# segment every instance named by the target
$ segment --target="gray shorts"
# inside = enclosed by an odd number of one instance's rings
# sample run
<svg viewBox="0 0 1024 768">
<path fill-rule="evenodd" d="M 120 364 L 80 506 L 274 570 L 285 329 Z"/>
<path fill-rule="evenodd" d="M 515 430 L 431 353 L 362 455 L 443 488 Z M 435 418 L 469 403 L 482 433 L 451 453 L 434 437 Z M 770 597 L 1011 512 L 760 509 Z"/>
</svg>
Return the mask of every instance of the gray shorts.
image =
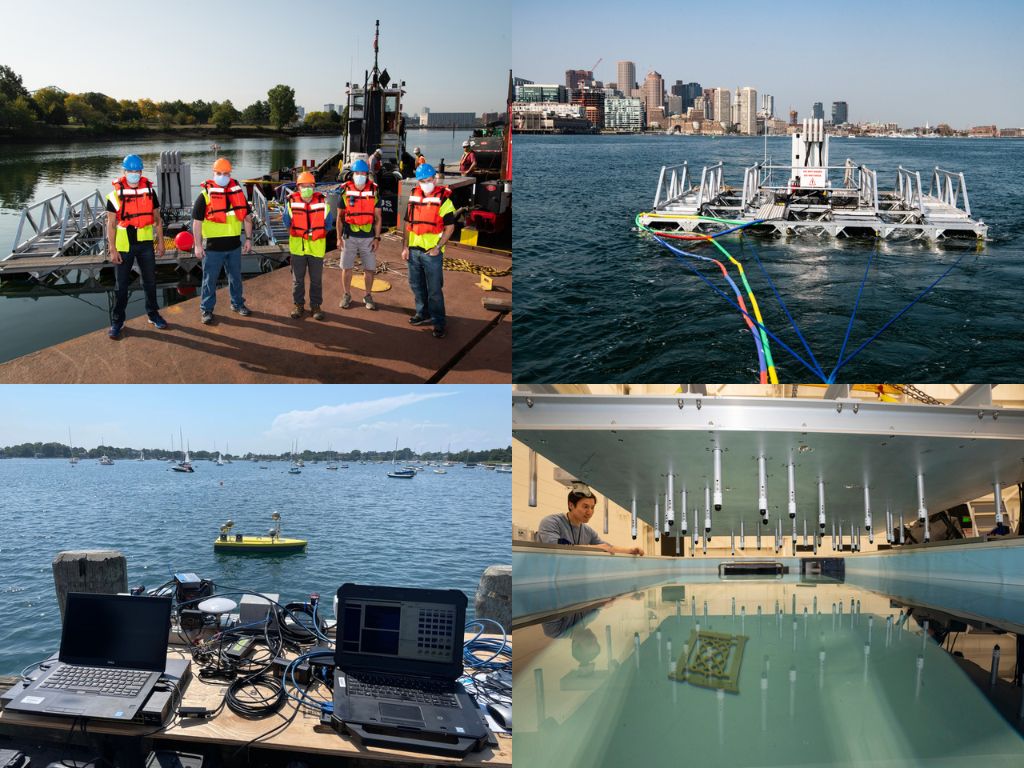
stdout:
<svg viewBox="0 0 1024 768">
<path fill-rule="evenodd" d="M 363 269 L 372 272 L 376 270 L 376 255 L 371 249 L 373 237 L 356 237 L 350 236 L 344 240 L 344 246 L 341 263 L 342 268 L 347 270 L 354 269 L 356 255 L 361 258 Z"/>
</svg>

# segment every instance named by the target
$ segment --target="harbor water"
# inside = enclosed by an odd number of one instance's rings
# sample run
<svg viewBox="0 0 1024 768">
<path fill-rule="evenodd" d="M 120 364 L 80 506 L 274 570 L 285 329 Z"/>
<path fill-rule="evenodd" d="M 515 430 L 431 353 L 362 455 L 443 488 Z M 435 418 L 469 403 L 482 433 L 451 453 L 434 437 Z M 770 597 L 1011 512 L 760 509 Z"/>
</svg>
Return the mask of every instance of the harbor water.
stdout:
<svg viewBox="0 0 1024 768">
<path fill-rule="evenodd" d="M 718 381 L 757 382 L 757 351 L 741 315 L 670 252 L 635 231 L 634 215 L 651 208 L 661 167 L 686 161 L 699 180 L 701 167 L 725 160 L 725 182 L 741 186 L 744 167 L 764 159 L 763 138 L 655 136 L 524 136 L 517 139 L 516 174 L 521 190 L 515 215 L 518 315 L 514 361 L 516 381 L 704 381 L 709 373 Z M 973 244 L 950 246 L 805 237 L 729 236 L 720 241 L 742 263 L 769 330 L 807 357 L 754 257 L 755 250 L 825 372 L 835 367 L 869 256 L 872 262 L 845 352 L 848 356 L 956 261 L 962 259 L 939 286 L 841 369 L 841 381 L 1017 381 L 1024 342 L 1018 289 L 1024 274 L 1024 142 L 1012 139 L 830 139 L 831 165 L 842 165 L 847 157 L 876 171 L 883 190 L 894 186 L 896 166 L 919 170 L 926 189 L 933 166 L 965 173 L 973 216 L 989 224 L 989 240 L 979 252 Z M 821 381 L 773 341 L 771 348 L 782 382 Z M 790 138 L 769 137 L 766 152 L 777 164 L 789 164 Z M 715 265 L 698 267 L 709 280 L 733 296 Z M 695 252 L 725 259 L 706 245 L 676 244 Z"/>
<path fill-rule="evenodd" d="M 176 572 L 191 571 L 223 585 L 281 594 L 282 602 L 304 600 L 317 591 L 328 606 L 342 582 L 460 589 L 468 595 L 470 617 L 479 577 L 487 566 L 510 562 L 509 525 L 512 475 L 457 465 L 438 475 L 428 466 L 411 481 L 387 478 L 391 465 L 350 463 L 347 469 L 327 470 L 325 463 L 309 464 L 297 475 L 288 474 L 289 463 L 236 461 L 225 467 L 201 460 L 192 474 L 176 473 L 163 461 L 118 461 L 110 467 L 85 458 L 75 467 L 65 460 L 12 459 L 0 461 L 0 485 L 5 489 L 0 518 L 0 590 L 5 616 L 0 625 L 0 674 L 12 674 L 57 649 L 61 630 L 50 563 L 61 550 L 116 549 L 126 555 L 129 586 L 158 587 Z M 247 556 L 215 554 L 212 546 L 224 521 L 232 519 L 235 533 L 264 536 L 272 526 L 271 513 L 281 512 L 283 536 L 308 539 L 307 552 L 285 556 Z"/>
<path fill-rule="evenodd" d="M 719 583 L 713 576 L 638 589 L 561 613 L 549 614 L 514 631 L 519 654 L 512 674 L 517 727 L 513 741 L 517 758 L 534 767 L 675 766 L 888 766 L 1020 766 L 1024 760 L 1024 741 L 947 651 L 926 633 L 926 624 L 885 596 L 850 584 L 786 580 Z"/>
<path fill-rule="evenodd" d="M 97 189 L 104 196 L 111 190 L 110 182 L 121 174 L 121 163 L 125 154 L 136 153 L 143 157 L 147 174 L 153 175 L 161 151 L 180 151 L 184 162 L 190 163 L 194 194 L 198 194 L 198 186 L 208 175 L 210 164 L 219 155 L 229 156 L 234 163 L 233 176 L 238 179 L 260 177 L 269 171 L 294 166 L 305 160 L 323 161 L 340 148 L 340 136 L 287 138 L 185 139 L 132 140 L 59 144 L 0 144 L 0 259 L 8 254 L 15 239 L 21 212 L 26 205 L 44 200 L 64 189 L 74 202 Z M 109 325 L 113 278 L 111 272 L 107 290 L 77 294 L 68 289 L 42 290 L 24 282 L 5 282 L 0 288 L 0 325 L 6 328 L 18 327 L 18 334 L 6 333 L 0 340 L 0 362 L 5 361 Z M 407 137 L 408 150 L 418 145 L 430 162 L 457 163 L 467 132 L 411 130 Z M 176 290 L 182 275 L 158 273 L 158 299 L 161 305 L 194 295 L 191 288 Z M 135 317 L 144 313 L 144 298 L 141 289 L 133 292 L 128 308 L 128 317 Z M 198 284 L 198 271 L 190 282 L 192 288 Z M 214 141 L 221 147 L 216 151 L 211 148 Z"/>
</svg>

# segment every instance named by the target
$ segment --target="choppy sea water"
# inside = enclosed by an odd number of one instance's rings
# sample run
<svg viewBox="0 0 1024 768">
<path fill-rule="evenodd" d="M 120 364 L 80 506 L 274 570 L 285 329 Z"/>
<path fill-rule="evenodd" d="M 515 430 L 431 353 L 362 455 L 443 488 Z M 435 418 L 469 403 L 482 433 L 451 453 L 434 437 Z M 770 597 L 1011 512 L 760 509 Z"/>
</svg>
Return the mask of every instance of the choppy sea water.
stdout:
<svg viewBox="0 0 1024 768">
<path fill-rule="evenodd" d="M 666 250 L 634 232 L 634 214 L 651 207 L 661 166 L 686 161 L 698 172 L 703 165 L 726 160 L 726 182 L 742 185 L 742 168 L 764 158 L 764 139 L 651 136 L 517 137 L 516 173 L 519 192 L 514 221 L 517 268 L 515 380 L 539 382 L 576 381 L 757 381 L 758 371 L 754 342 L 740 314 Z M 894 186 L 896 165 L 921 171 L 925 187 L 933 166 L 964 171 L 973 214 L 988 223 L 990 241 L 980 250 L 925 245 L 749 236 L 721 241 L 743 263 L 768 327 L 797 352 L 805 352 L 752 257 L 755 249 L 826 373 L 836 364 L 869 255 L 872 262 L 845 354 L 852 352 L 962 255 L 960 263 L 937 288 L 840 370 L 841 381 L 1019 381 L 1024 342 L 1019 290 L 1024 270 L 1024 189 L 1018 180 L 1024 169 L 1024 141 L 1009 139 L 832 139 L 830 144 L 832 165 L 841 165 L 848 157 L 877 171 L 882 190 Z M 820 381 L 774 343 L 770 344 L 782 382 Z M 779 164 L 789 163 L 789 137 L 768 140 L 768 153 Z M 703 273 L 732 295 L 713 266 Z"/>
</svg>

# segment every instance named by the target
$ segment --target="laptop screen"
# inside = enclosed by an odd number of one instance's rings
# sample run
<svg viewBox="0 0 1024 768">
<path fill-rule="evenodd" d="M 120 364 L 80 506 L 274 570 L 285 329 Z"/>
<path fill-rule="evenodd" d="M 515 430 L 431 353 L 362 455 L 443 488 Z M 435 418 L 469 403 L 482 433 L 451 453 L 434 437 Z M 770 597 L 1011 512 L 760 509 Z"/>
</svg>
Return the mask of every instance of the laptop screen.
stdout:
<svg viewBox="0 0 1024 768">
<path fill-rule="evenodd" d="M 336 656 L 340 667 L 368 669 L 449 677 L 461 673 L 466 596 L 455 590 L 424 590 L 346 585 L 339 592 L 337 648 Z"/>
<path fill-rule="evenodd" d="M 69 664 L 127 668 L 161 671 L 165 669 L 168 638 L 170 627 L 171 599 L 165 598 L 101 594 L 68 593 L 60 649 L 60 660 Z"/>
</svg>

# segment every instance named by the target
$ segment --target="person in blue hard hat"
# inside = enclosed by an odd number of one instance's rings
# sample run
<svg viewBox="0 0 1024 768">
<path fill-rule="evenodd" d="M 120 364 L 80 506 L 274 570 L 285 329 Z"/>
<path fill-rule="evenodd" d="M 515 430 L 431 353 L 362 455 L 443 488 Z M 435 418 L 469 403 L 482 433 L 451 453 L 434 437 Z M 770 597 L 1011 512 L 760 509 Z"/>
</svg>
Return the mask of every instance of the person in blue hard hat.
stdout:
<svg viewBox="0 0 1024 768">
<path fill-rule="evenodd" d="M 339 218 L 340 236 L 343 243 L 342 268 L 343 295 L 340 305 L 344 310 L 351 306 L 351 285 L 356 256 L 360 258 L 362 264 L 365 294 L 363 303 L 367 309 L 376 310 L 376 305 L 371 294 L 376 266 L 376 252 L 381 241 L 382 209 L 377 185 L 368 179 L 369 167 L 365 160 L 357 159 L 353 164 L 351 178 L 341 186 L 342 214 Z"/>
<path fill-rule="evenodd" d="M 415 174 L 417 182 L 410 194 L 404 222 L 402 258 L 408 262 L 409 283 L 415 299 L 415 312 L 409 321 L 413 326 L 432 325 L 434 338 L 443 338 L 447 335 L 443 287 L 443 258 L 445 246 L 453 235 L 455 223 L 455 208 L 451 200 L 450 188 L 436 184 L 436 170 L 427 162 L 417 167 Z"/>
<path fill-rule="evenodd" d="M 162 330 L 169 326 L 160 315 L 156 292 L 156 256 L 164 256 L 163 226 L 156 191 L 151 182 L 142 175 L 143 161 L 138 155 L 130 154 L 124 158 L 122 165 L 124 172 L 120 178 L 112 182 L 113 190 L 106 196 L 106 235 L 108 252 L 115 267 L 115 300 L 108 337 L 112 339 L 120 339 L 125 321 L 129 288 L 132 278 L 132 269 L 137 264 L 141 274 L 149 323 Z"/>
</svg>

